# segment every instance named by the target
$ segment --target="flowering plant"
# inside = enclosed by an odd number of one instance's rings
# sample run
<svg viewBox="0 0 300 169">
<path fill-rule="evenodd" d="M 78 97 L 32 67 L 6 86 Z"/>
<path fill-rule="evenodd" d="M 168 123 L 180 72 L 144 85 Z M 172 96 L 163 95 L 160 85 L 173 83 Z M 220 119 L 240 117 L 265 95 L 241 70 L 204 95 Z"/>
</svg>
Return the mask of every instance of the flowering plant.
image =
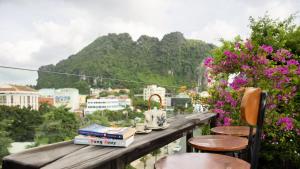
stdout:
<svg viewBox="0 0 300 169">
<path fill-rule="evenodd" d="M 277 158 L 287 158 L 300 165 L 300 110 L 299 106 L 300 96 L 300 64 L 296 56 L 285 49 L 279 49 L 275 50 L 272 46 L 266 45 L 259 46 L 253 43 L 249 40 L 243 41 L 238 39 L 234 42 L 224 42 L 222 47 L 217 48 L 214 52 L 214 57 L 209 57 L 205 59 L 204 64 L 207 68 L 206 76 L 208 80 L 209 90 L 211 96 L 208 100 L 211 110 L 219 115 L 217 121 L 217 125 L 240 125 L 240 102 L 242 95 L 241 88 L 246 87 L 258 87 L 264 90 L 268 93 L 267 108 L 263 137 L 262 156 L 266 160 L 273 160 Z M 273 151 L 280 150 L 276 153 L 268 153 L 268 151 Z"/>
</svg>

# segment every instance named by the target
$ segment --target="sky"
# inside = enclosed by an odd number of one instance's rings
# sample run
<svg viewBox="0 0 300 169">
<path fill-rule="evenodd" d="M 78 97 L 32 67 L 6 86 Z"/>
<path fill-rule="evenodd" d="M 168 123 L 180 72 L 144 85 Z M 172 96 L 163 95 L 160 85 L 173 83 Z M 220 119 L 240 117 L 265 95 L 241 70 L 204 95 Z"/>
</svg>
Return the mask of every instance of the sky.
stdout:
<svg viewBox="0 0 300 169">
<path fill-rule="evenodd" d="M 176 31 L 182 32 L 186 38 L 193 39 L 198 39 L 218 45 L 221 37 L 229 41 L 239 34 L 242 38 L 247 38 L 250 32 L 249 27 L 249 16 L 256 18 L 263 15 L 267 12 L 272 18 L 286 19 L 289 15 L 300 11 L 300 0 L 0 0 L 0 65 L 36 69 L 43 65 L 54 64 L 63 59 L 65 59 L 69 56 L 76 53 L 100 36 L 110 33 L 119 33 L 128 32 L 135 41 L 142 34 L 162 38 L 164 34 Z M 31 72 L 4 69 L 0 68 L 0 83 L 27 84 L 36 84 L 37 73 Z M 296 25 L 300 23 L 299 16 L 295 21 Z"/>
</svg>

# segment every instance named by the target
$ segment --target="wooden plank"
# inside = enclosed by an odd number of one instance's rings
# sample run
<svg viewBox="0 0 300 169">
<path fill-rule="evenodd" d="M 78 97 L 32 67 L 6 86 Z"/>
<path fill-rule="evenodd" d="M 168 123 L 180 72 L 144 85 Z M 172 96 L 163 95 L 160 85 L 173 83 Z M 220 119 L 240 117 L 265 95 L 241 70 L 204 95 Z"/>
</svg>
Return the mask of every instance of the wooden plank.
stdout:
<svg viewBox="0 0 300 169">
<path fill-rule="evenodd" d="M 23 152 L 14 154 L 4 157 L 3 162 L 3 169 L 11 169 L 15 168 L 20 169 L 24 168 L 29 169 L 34 169 L 39 168 L 60 158 L 66 155 L 76 151 L 82 148 L 86 147 L 86 145 L 74 145 L 71 140 L 66 142 L 62 142 L 48 145 L 34 148 L 27 150 Z"/>
<path fill-rule="evenodd" d="M 151 142 L 154 140 L 158 140 L 160 138 L 164 139 L 163 138 L 174 133 L 174 131 L 173 127 L 176 127 L 175 124 L 171 124 L 171 125 L 168 129 L 160 131 L 154 131 L 151 133 L 147 135 L 137 135 L 136 134 L 134 143 L 132 144 L 127 148 L 123 148 L 107 147 L 103 150 L 103 148 L 104 147 L 98 146 L 89 146 L 100 150 L 101 148 L 102 150 L 100 151 L 95 151 L 91 152 L 90 148 L 88 148 L 82 149 L 78 151 L 68 155 L 44 167 L 44 169 L 73 168 L 86 168 L 89 166 L 95 166 L 103 164 L 104 162 L 114 160 L 122 154 L 129 152 L 133 152 L 136 149 L 142 149 L 146 147 L 150 147 L 151 151 L 153 150 L 154 146 L 157 146 Z M 191 123 L 189 126 L 193 125 Z M 177 123 L 180 121 L 176 121 Z M 180 124 L 177 125 L 181 125 L 181 122 Z"/>
<path fill-rule="evenodd" d="M 75 145 L 70 142 L 64 142 L 28 150 L 24 152 L 11 155 L 4 158 L 4 169 L 32 169 L 39 168 L 48 169 L 73 168 L 78 169 L 85 168 L 101 168 L 110 169 L 122 168 L 126 164 L 167 144 L 183 136 L 183 133 L 194 128 L 195 126 L 207 121 L 210 118 L 215 114 L 207 113 L 205 114 L 178 116 L 169 119 L 171 124 L 168 129 L 160 131 L 154 131 L 147 135 L 136 135 L 134 143 L 127 148 L 106 147 L 98 146 Z"/>
<path fill-rule="evenodd" d="M 76 169 L 89 168 L 97 168 L 102 165 L 107 165 L 107 163 L 112 163 L 120 157 L 124 163 L 128 163 L 142 156 L 151 152 L 156 149 L 161 147 L 181 137 L 182 137 L 183 133 L 189 130 L 212 116 L 203 115 L 201 119 L 198 116 L 187 118 L 183 116 L 179 116 L 173 119 L 169 128 L 165 130 L 159 131 L 154 131 L 147 135 L 136 135 L 134 143 L 127 148 L 108 148 L 106 152 L 99 151 L 92 153 L 87 149 L 83 149 L 79 151 L 66 156 L 42 168 L 47 169 L 72 168 Z M 112 168 L 116 169 L 115 168 L 116 164 L 111 164 Z"/>
</svg>

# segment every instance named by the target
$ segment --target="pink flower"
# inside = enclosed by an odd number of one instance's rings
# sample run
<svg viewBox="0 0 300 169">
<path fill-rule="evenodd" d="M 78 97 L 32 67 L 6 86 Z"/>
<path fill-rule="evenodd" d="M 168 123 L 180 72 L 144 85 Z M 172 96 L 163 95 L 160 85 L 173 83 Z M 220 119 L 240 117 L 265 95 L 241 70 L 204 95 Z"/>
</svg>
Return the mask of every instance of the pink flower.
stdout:
<svg viewBox="0 0 300 169">
<path fill-rule="evenodd" d="M 273 68 L 267 68 L 267 70 L 266 68 L 264 72 L 265 74 L 268 78 L 271 78 L 275 72 L 275 69 Z"/>
<path fill-rule="evenodd" d="M 269 104 L 268 107 L 268 109 L 272 109 L 271 110 L 276 108 L 276 104 Z"/>
<path fill-rule="evenodd" d="M 235 90 L 237 90 L 242 86 L 248 83 L 247 78 L 246 79 L 245 75 L 241 74 L 237 76 L 236 76 L 233 81 L 230 85 L 230 87 L 231 87 Z"/>
<path fill-rule="evenodd" d="M 284 117 L 282 118 L 281 118 L 277 121 L 276 125 L 279 125 L 283 126 L 285 131 L 288 131 L 292 130 L 294 126 L 293 125 L 293 119 L 288 117 Z"/>
<path fill-rule="evenodd" d="M 275 55 L 273 55 L 273 59 L 278 62 L 281 62 L 285 63 L 286 61 L 286 59 L 290 58 L 292 55 L 288 50 L 284 49 L 279 49 L 281 50 L 277 50 Z"/>
<path fill-rule="evenodd" d="M 264 140 L 266 136 L 264 133 L 263 134 L 262 132 L 261 139 Z"/>
<path fill-rule="evenodd" d="M 298 134 L 300 137 L 300 129 L 296 129 L 297 136 Z"/>
<path fill-rule="evenodd" d="M 223 79 L 221 80 L 220 81 L 220 85 L 223 86 L 227 86 L 228 85 L 228 81 L 227 81 Z"/>
<path fill-rule="evenodd" d="M 252 51 L 253 47 L 253 46 L 250 40 L 247 39 L 245 43 L 245 47 L 250 51 Z"/>
<path fill-rule="evenodd" d="M 298 69 L 294 72 L 298 75 L 300 75 L 300 66 L 298 66 Z"/>
<path fill-rule="evenodd" d="M 216 106 L 217 107 L 223 107 L 224 105 L 224 101 L 217 101 Z"/>
<path fill-rule="evenodd" d="M 225 111 L 221 109 L 215 108 L 217 109 L 213 109 L 213 112 L 220 114 L 225 114 Z"/>
<path fill-rule="evenodd" d="M 242 65 L 242 67 L 241 67 L 244 71 L 249 70 L 250 70 L 250 66 L 246 65 Z"/>
<path fill-rule="evenodd" d="M 294 59 L 290 59 L 292 60 L 288 60 L 287 63 L 288 66 L 293 65 L 299 65 L 299 62 L 296 60 Z"/>
<path fill-rule="evenodd" d="M 277 69 L 278 72 L 284 75 L 289 74 L 289 70 L 288 67 L 284 66 L 278 66 Z"/>
<path fill-rule="evenodd" d="M 204 65 L 207 67 L 212 68 L 212 64 L 214 60 L 212 57 L 207 57 L 204 61 Z"/>
<path fill-rule="evenodd" d="M 228 50 L 226 50 L 225 52 L 224 50 L 224 55 L 228 56 L 228 58 L 231 54 L 232 53 Z"/>
<path fill-rule="evenodd" d="M 272 46 L 265 45 L 261 45 L 263 46 L 259 47 L 269 54 L 270 54 L 274 51 L 273 50 Z"/>
<path fill-rule="evenodd" d="M 224 117 L 223 122 L 224 120 L 224 126 L 230 126 L 231 124 L 232 119 L 228 117 Z"/>
<path fill-rule="evenodd" d="M 235 48 L 236 50 L 240 49 L 241 44 L 237 42 L 236 44 L 235 42 Z"/>
<path fill-rule="evenodd" d="M 283 96 L 281 95 L 279 95 L 277 96 L 278 100 L 279 101 L 283 100 Z"/>
</svg>

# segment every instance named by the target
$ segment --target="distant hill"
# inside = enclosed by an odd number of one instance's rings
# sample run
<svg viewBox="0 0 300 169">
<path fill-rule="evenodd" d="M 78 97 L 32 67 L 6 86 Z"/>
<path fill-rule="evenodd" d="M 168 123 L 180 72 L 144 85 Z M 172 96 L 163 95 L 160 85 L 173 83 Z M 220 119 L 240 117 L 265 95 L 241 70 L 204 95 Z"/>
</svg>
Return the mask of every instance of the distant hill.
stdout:
<svg viewBox="0 0 300 169">
<path fill-rule="evenodd" d="M 37 87 L 42 88 L 76 87 L 80 89 L 81 93 L 87 92 L 87 86 L 100 87 L 119 87 L 134 88 L 145 86 L 139 83 L 134 83 L 122 81 L 117 81 L 105 79 L 106 78 L 126 79 L 126 80 L 143 82 L 151 84 L 155 83 L 163 85 L 176 85 L 183 84 L 191 86 L 196 84 L 199 74 L 199 66 L 203 59 L 209 55 L 209 53 L 215 46 L 204 42 L 200 40 L 195 40 L 185 39 L 182 33 L 178 32 L 174 32 L 165 35 L 160 41 L 158 38 L 143 35 L 136 41 L 132 40 L 131 36 L 127 33 L 116 34 L 112 33 L 98 38 L 79 52 L 60 62 L 55 65 L 48 65 L 40 67 L 39 70 L 46 70 L 60 72 L 66 72 L 76 74 L 91 76 L 97 76 L 100 78 L 82 78 L 74 76 L 56 75 L 43 72 L 38 73 Z"/>
</svg>

